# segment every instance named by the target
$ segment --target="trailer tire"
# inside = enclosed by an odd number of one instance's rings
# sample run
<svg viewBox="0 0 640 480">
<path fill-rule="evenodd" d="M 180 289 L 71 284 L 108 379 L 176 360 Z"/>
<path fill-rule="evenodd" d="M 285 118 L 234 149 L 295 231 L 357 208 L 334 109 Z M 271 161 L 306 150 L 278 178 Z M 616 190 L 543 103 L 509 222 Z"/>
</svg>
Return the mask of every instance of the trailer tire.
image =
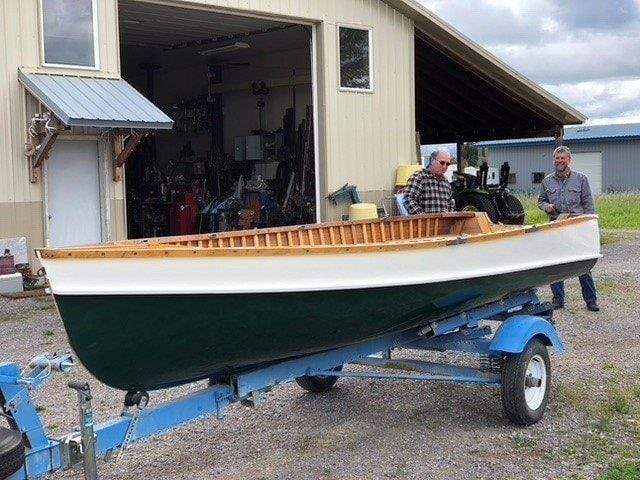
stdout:
<svg viewBox="0 0 640 480">
<path fill-rule="evenodd" d="M 461 211 L 486 212 L 491 222 L 496 223 L 500 220 L 498 212 L 495 206 L 490 198 L 483 194 L 477 193 L 465 193 L 456 199 L 456 208 Z"/>
<path fill-rule="evenodd" d="M 323 393 L 333 388 L 339 378 L 334 376 L 304 376 L 296 378 L 296 383 L 303 389 L 312 393 Z M 343 366 L 338 366 L 331 370 L 335 371 L 342 371 Z"/>
<path fill-rule="evenodd" d="M 550 360 L 546 345 L 539 339 L 533 337 L 520 354 L 508 355 L 504 358 L 501 377 L 501 394 L 504 411 L 511 422 L 519 426 L 528 426 L 536 423 L 541 420 L 547 407 L 551 380 Z"/>
<path fill-rule="evenodd" d="M 507 212 L 507 217 L 505 220 L 505 224 L 518 225 L 523 225 L 525 221 L 525 211 L 523 206 L 519 199 L 515 196 L 509 193 L 504 193 L 504 199 L 506 206 Z"/>
<path fill-rule="evenodd" d="M 14 430 L 0 427 L 0 480 L 7 478 L 22 468 L 25 461 L 25 452 L 21 434 Z"/>
</svg>

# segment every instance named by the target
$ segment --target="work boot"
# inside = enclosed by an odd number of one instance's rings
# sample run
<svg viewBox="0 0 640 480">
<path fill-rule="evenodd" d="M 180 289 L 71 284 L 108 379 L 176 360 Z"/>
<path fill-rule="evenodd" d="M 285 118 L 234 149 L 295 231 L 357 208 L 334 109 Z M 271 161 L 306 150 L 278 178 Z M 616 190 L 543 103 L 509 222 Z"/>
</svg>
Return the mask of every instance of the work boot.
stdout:
<svg viewBox="0 0 640 480">
<path fill-rule="evenodd" d="M 589 311 L 595 312 L 599 312 L 601 310 L 596 302 L 591 302 L 586 304 L 588 305 L 586 306 Z"/>
<path fill-rule="evenodd" d="M 554 309 L 563 309 L 564 307 L 564 301 L 561 299 L 557 297 L 554 297 L 552 300 L 552 305 Z"/>
</svg>

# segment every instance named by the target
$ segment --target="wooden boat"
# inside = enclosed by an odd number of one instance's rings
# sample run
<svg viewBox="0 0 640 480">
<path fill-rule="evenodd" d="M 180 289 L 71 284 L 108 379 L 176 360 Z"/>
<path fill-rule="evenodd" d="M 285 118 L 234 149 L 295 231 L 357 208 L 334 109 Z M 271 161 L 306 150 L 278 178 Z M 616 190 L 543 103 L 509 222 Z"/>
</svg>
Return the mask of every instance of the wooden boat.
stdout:
<svg viewBox="0 0 640 480">
<path fill-rule="evenodd" d="M 102 382 L 122 390 L 158 389 L 237 372 L 257 365 L 343 346 L 438 320 L 516 292 L 588 272 L 600 256 L 597 216 L 580 216 L 536 226 L 516 227 L 491 224 L 484 213 L 463 212 L 356 222 L 349 222 L 123 242 L 96 246 L 37 251 L 46 271 L 72 347 L 83 364 Z"/>
</svg>

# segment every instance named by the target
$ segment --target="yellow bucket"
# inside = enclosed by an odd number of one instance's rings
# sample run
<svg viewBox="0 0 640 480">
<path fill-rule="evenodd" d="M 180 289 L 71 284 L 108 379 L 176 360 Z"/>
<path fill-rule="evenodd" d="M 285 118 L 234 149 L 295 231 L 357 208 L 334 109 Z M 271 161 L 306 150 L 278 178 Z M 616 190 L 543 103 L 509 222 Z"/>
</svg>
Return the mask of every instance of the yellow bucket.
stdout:
<svg viewBox="0 0 640 480">
<path fill-rule="evenodd" d="M 396 181 L 396 187 L 405 187 L 407 184 L 410 177 L 415 173 L 423 169 L 422 165 L 416 164 L 410 165 L 402 165 L 397 168 Z"/>
<path fill-rule="evenodd" d="M 378 217 L 377 208 L 376 204 L 366 203 L 360 203 L 358 204 L 351 204 L 349 211 L 349 218 L 351 221 L 373 219 L 377 219 Z"/>
</svg>

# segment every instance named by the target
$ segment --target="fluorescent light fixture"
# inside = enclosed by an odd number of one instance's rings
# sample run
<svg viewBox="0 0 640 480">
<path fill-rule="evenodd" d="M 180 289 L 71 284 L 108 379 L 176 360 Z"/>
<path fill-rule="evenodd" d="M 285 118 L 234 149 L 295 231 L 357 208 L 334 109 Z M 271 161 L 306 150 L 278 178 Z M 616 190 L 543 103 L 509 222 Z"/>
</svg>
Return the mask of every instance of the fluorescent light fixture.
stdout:
<svg viewBox="0 0 640 480">
<path fill-rule="evenodd" d="M 249 49 L 250 45 L 244 42 L 236 42 L 234 43 L 220 46 L 205 50 L 199 51 L 198 54 L 205 56 L 209 56 L 217 54 L 232 52 L 240 50 Z"/>
</svg>

